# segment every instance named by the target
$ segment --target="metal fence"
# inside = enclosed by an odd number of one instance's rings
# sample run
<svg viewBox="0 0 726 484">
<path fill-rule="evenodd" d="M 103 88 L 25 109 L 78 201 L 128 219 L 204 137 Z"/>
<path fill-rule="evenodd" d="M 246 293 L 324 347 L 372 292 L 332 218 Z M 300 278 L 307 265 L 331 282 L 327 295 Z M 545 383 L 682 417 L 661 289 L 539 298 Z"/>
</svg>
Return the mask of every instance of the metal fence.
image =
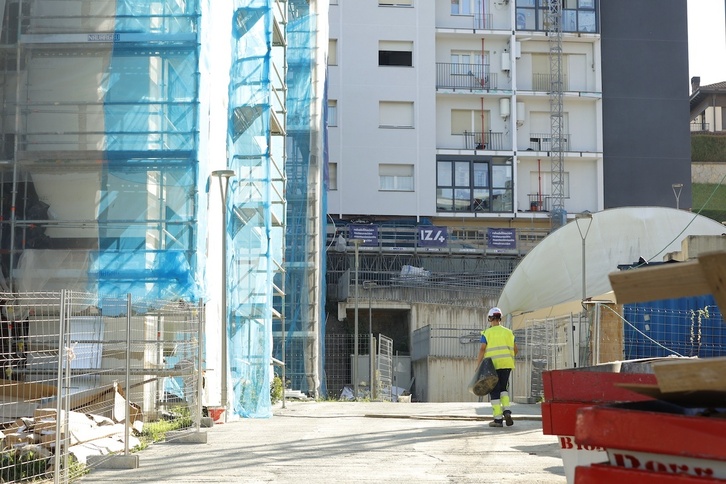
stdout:
<svg viewBox="0 0 726 484">
<path fill-rule="evenodd" d="M 102 465 L 121 453 L 125 455 L 157 431 L 186 429 L 199 431 L 202 413 L 201 398 L 203 383 L 199 377 L 202 358 L 203 311 L 200 303 L 122 299 L 106 299 L 99 301 L 95 295 L 62 290 L 58 292 L 0 294 L 0 357 L 3 373 L 0 383 L 0 412 L 4 446 L 0 460 L 0 481 L 5 482 L 52 478 L 56 482 L 67 482 L 83 474 L 89 466 Z M 173 433 L 167 433 L 167 440 L 178 434 Z"/>
<path fill-rule="evenodd" d="M 513 379 L 514 387 L 514 397 L 521 401 L 537 401 L 543 397 L 542 372 L 548 370 L 590 366 L 608 362 L 669 356 L 702 358 L 726 356 L 726 326 L 716 305 L 706 305 L 689 309 L 681 307 L 665 307 L 661 304 L 649 305 L 627 305 L 623 307 L 612 304 L 598 303 L 591 306 L 586 313 L 564 315 L 556 318 L 526 321 L 523 328 L 515 331 L 519 354 Z"/>
<path fill-rule="evenodd" d="M 393 370 L 393 341 L 384 335 L 378 334 L 378 342 L 373 334 L 368 333 L 359 335 L 358 342 L 358 358 L 357 362 L 358 392 L 357 399 L 366 398 L 390 401 L 393 397 L 392 384 Z M 325 396 L 330 399 L 338 399 L 343 400 L 356 398 L 354 392 L 355 356 L 355 340 L 354 335 L 346 334 L 325 334 L 325 354 L 324 385 Z M 373 347 L 374 359 L 371 363 L 370 352 Z"/>
</svg>

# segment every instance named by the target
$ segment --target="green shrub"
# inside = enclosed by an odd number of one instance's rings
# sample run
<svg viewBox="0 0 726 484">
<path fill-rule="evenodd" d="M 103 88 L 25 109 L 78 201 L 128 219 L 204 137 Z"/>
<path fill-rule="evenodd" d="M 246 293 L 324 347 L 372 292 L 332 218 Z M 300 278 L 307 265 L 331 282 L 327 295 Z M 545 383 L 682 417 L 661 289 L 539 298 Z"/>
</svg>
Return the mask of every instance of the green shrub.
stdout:
<svg viewBox="0 0 726 484">
<path fill-rule="evenodd" d="M 709 162 L 726 162 L 726 136 L 704 134 L 694 135 L 691 135 L 691 157 L 692 161 Z"/>
<path fill-rule="evenodd" d="M 271 383 L 270 388 L 270 398 L 272 405 L 282 400 L 284 388 L 283 387 L 282 380 L 279 376 L 275 375 Z"/>
</svg>

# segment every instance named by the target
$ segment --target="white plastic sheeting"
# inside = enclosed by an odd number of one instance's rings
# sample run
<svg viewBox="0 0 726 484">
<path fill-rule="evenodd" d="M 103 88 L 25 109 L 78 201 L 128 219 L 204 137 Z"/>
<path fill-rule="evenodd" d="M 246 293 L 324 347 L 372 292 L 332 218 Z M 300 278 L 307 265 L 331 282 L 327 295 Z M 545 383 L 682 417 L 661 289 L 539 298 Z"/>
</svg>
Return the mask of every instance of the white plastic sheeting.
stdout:
<svg viewBox="0 0 726 484">
<path fill-rule="evenodd" d="M 583 270 L 583 235 L 585 239 L 585 254 L 586 298 L 614 300 L 608 274 L 617 271 L 618 264 L 630 264 L 638 261 L 640 256 L 649 262 L 662 262 L 665 255 L 671 252 L 681 251 L 681 241 L 690 235 L 720 235 L 726 232 L 726 227 L 712 219 L 682 210 L 660 207 L 625 207 L 593 213 L 590 226 L 587 233 L 588 218 L 579 220 L 581 230 L 578 230 L 577 221 L 572 221 L 549 235 L 523 259 L 508 280 L 498 302 L 498 306 L 507 314 L 514 317 L 513 326 L 518 327 L 522 319 L 551 317 L 581 310 Z"/>
</svg>

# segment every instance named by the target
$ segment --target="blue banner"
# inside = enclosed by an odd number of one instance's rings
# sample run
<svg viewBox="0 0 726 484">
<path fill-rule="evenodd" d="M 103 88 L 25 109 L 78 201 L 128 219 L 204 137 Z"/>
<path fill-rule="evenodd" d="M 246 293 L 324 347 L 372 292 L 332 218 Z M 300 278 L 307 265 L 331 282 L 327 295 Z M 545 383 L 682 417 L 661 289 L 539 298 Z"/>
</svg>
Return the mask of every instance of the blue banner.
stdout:
<svg viewBox="0 0 726 484">
<path fill-rule="evenodd" d="M 349 239 L 364 239 L 364 246 L 378 246 L 378 225 L 358 225 L 350 224 L 348 227 L 348 233 Z"/>
<path fill-rule="evenodd" d="M 493 249 L 516 249 L 517 246 L 516 241 L 516 229 L 506 228 L 489 228 L 487 231 L 488 248 Z"/>
<path fill-rule="evenodd" d="M 423 247 L 443 247 L 447 245 L 448 239 L 448 232 L 447 227 L 437 226 L 418 226 L 418 246 Z"/>
</svg>

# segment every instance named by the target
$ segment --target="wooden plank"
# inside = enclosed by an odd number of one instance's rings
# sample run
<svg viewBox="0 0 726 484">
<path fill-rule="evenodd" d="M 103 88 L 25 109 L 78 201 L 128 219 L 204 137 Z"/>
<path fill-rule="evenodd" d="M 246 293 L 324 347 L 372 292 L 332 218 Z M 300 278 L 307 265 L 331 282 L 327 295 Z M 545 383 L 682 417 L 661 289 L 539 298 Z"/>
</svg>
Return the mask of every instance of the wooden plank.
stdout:
<svg viewBox="0 0 726 484">
<path fill-rule="evenodd" d="M 719 252 L 712 252 L 703 254 L 698 258 L 703 274 L 718 305 L 723 315 L 726 310 L 726 252 L 721 251 Z"/>
<path fill-rule="evenodd" d="M 646 267 L 611 273 L 608 276 L 618 304 L 623 304 L 702 295 L 711 293 L 711 288 L 702 270 L 698 260 L 667 264 L 651 267 Z"/>
<path fill-rule="evenodd" d="M 664 393 L 692 391 L 721 391 L 726 392 L 726 378 L 722 377 L 726 374 L 726 357 L 718 357 L 714 358 L 692 359 L 679 359 L 672 361 L 664 361 L 653 363 L 653 368 L 660 391 Z"/>
<path fill-rule="evenodd" d="M 717 408 L 723 405 L 726 400 L 726 391 L 711 391 L 707 390 L 689 391 L 680 391 L 665 393 L 662 392 L 657 384 L 635 384 L 624 383 L 616 385 L 646 396 L 656 399 L 679 405 L 683 407 L 712 407 Z"/>
</svg>

